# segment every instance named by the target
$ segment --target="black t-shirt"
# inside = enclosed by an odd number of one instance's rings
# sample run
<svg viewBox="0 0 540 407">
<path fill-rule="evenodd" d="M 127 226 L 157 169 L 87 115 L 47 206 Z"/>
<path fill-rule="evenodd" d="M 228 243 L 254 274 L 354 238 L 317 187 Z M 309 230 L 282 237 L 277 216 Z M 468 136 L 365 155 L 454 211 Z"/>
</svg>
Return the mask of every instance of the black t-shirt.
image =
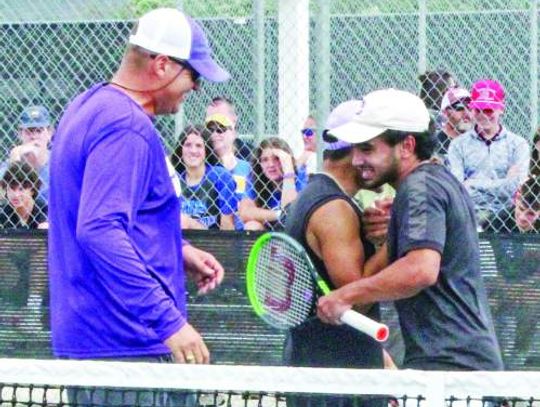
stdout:
<svg viewBox="0 0 540 407">
<path fill-rule="evenodd" d="M 330 367 L 368 368 L 383 368 L 382 348 L 375 340 L 345 325 L 336 326 L 324 324 L 314 316 L 303 324 L 291 330 L 289 334 L 285 351 L 285 363 L 294 366 Z M 306 230 L 310 217 L 316 209 L 333 200 L 340 199 L 344 200 L 350 204 L 360 219 L 360 210 L 353 202 L 351 198 L 344 193 L 334 180 L 324 174 L 313 174 L 305 188 L 290 207 L 285 226 L 285 232 L 301 243 L 308 253 L 322 278 L 333 288 L 322 260 L 310 249 L 305 237 Z M 366 259 L 374 253 L 374 248 L 367 240 L 363 239 Z M 368 317 L 379 320 L 379 308 L 376 304 L 371 307 Z"/>
<path fill-rule="evenodd" d="M 501 370 L 503 366 L 480 269 L 478 238 L 473 204 L 464 187 L 444 166 L 431 163 L 420 165 L 400 185 L 393 204 L 388 238 L 389 261 L 394 262 L 412 250 L 429 248 L 441 253 L 441 267 L 437 283 L 412 297 L 395 302 L 406 347 L 404 364 L 405 368 L 464 370 Z"/>
</svg>

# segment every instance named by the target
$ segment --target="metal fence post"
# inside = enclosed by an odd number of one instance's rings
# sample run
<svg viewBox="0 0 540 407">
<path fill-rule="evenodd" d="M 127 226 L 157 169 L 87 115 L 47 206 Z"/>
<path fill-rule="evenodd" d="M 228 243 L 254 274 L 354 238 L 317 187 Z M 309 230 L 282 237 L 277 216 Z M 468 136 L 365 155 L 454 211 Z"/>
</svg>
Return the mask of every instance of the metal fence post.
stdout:
<svg viewBox="0 0 540 407">
<path fill-rule="evenodd" d="M 317 135 L 318 139 L 317 148 L 317 171 L 322 170 L 323 156 L 323 146 L 322 133 L 326 119 L 330 110 L 330 70 L 331 66 L 330 59 L 330 4 L 329 0 L 318 0 L 319 9 L 315 19 L 315 42 L 318 56 L 315 66 L 316 102 L 316 117 L 318 129 Z"/>
<path fill-rule="evenodd" d="M 426 19 L 427 15 L 427 7 L 426 0 L 418 0 L 419 17 L 418 24 L 418 69 L 419 73 L 425 72 L 427 67 L 426 57 L 427 39 L 427 23 Z"/>
<path fill-rule="evenodd" d="M 531 113 L 530 117 L 531 127 L 531 131 L 529 137 L 532 137 L 538 126 L 538 0 L 531 0 L 530 21 L 531 26 L 530 41 L 530 62 L 531 66 L 530 73 L 530 105 Z"/>
<path fill-rule="evenodd" d="M 172 138 L 172 140 L 176 141 L 177 137 L 185 127 L 185 116 L 184 105 L 182 104 L 181 103 L 180 108 L 176 114 L 174 116 L 174 134 Z M 177 9 L 184 11 L 183 10 L 183 0 L 176 0 L 175 4 Z"/>
<path fill-rule="evenodd" d="M 254 52 L 256 69 L 255 70 L 256 87 L 255 92 L 255 101 L 256 109 L 254 142 L 257 146 L 264 137 L 266 133 L 265 128 L 265 0 L 254 0 L 253 5 L 255 32 Z"/>
<path fill-rule="evenodd" d="M 278 21 L 279 26 L 278 41 L 278 82 L 279 136 L 287 140 L 295 155 L 299 155 L 303 150 L 303 142 L 300 132 L 301 127 L 309 112 L 309 0 L 279 0 Z"/>
</svg>

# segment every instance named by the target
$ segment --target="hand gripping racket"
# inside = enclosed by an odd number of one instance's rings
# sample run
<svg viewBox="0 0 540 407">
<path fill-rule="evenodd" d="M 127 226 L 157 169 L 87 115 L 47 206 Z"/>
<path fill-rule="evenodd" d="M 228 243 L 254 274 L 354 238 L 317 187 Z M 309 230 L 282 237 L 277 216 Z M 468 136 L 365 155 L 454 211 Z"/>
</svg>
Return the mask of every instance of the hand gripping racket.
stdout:
<svg viewBox="0 0 540 407">
<path fill-rule="evenodd" d="M 322 294 L 326 294 L 330 292 L 328 285 L 318 274 L 312 262 L 304 248 L 293 238 L 283 233 L 269 232 L 260 236 L 254 243 L 249 253 L 246 278 L 248 298 L 255 313 L 267 323 L 276 328 L 285 330 L 301 324 L 311 315 L 314 309 L 317 297 L 316 289 Z M 389 331 L 387 326 L 371 319 L 353 310 L 348 310 L 340 318 L 342 322 L 372 337 L 381 343 L 388 339 Z"/>
</svg>

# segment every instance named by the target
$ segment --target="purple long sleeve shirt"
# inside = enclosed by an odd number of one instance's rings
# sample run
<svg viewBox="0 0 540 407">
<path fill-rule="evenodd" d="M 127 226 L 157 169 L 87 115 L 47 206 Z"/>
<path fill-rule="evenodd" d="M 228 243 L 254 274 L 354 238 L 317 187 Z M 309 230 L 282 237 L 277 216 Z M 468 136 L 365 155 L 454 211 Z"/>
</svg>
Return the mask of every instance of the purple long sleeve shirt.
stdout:
<svg viewBox="0 0 540 407">
<path fill-rule="evenodd" d="M 80 95 L 68 106 L 55 134 L 51 155 L 49 205 L 49 262 L 51 318 L 53 351 L 57 357 L 86 358 L 158 355 L 169 352 L 163 341 L 182 327 L 186 320 L 185 285 L 182 262 L 179 200 L 171 179 L 174 173 L 167 164 L 163 145 L 150 117 L 127 95 L 105 84 L 99 84 Z"/>
</svg>

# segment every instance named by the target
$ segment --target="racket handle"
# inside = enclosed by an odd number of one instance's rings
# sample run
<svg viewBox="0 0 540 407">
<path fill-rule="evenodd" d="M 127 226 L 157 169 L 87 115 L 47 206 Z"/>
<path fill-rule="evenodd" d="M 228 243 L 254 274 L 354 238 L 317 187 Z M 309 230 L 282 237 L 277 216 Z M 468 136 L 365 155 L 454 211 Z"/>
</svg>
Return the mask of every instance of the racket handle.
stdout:
<svg viewBox="0 0 540 407">
<path fill-rule="evenodd" d="M 379 342 L 383 342 L 387 340 L 389 335 L 389 330 L 387 326 L 374 320 L 369 318 L 358 312 L 352 310 L 348 310 L 341 316 L 340 320 L 344 323 L 370 336 Z"/>
</svg>

